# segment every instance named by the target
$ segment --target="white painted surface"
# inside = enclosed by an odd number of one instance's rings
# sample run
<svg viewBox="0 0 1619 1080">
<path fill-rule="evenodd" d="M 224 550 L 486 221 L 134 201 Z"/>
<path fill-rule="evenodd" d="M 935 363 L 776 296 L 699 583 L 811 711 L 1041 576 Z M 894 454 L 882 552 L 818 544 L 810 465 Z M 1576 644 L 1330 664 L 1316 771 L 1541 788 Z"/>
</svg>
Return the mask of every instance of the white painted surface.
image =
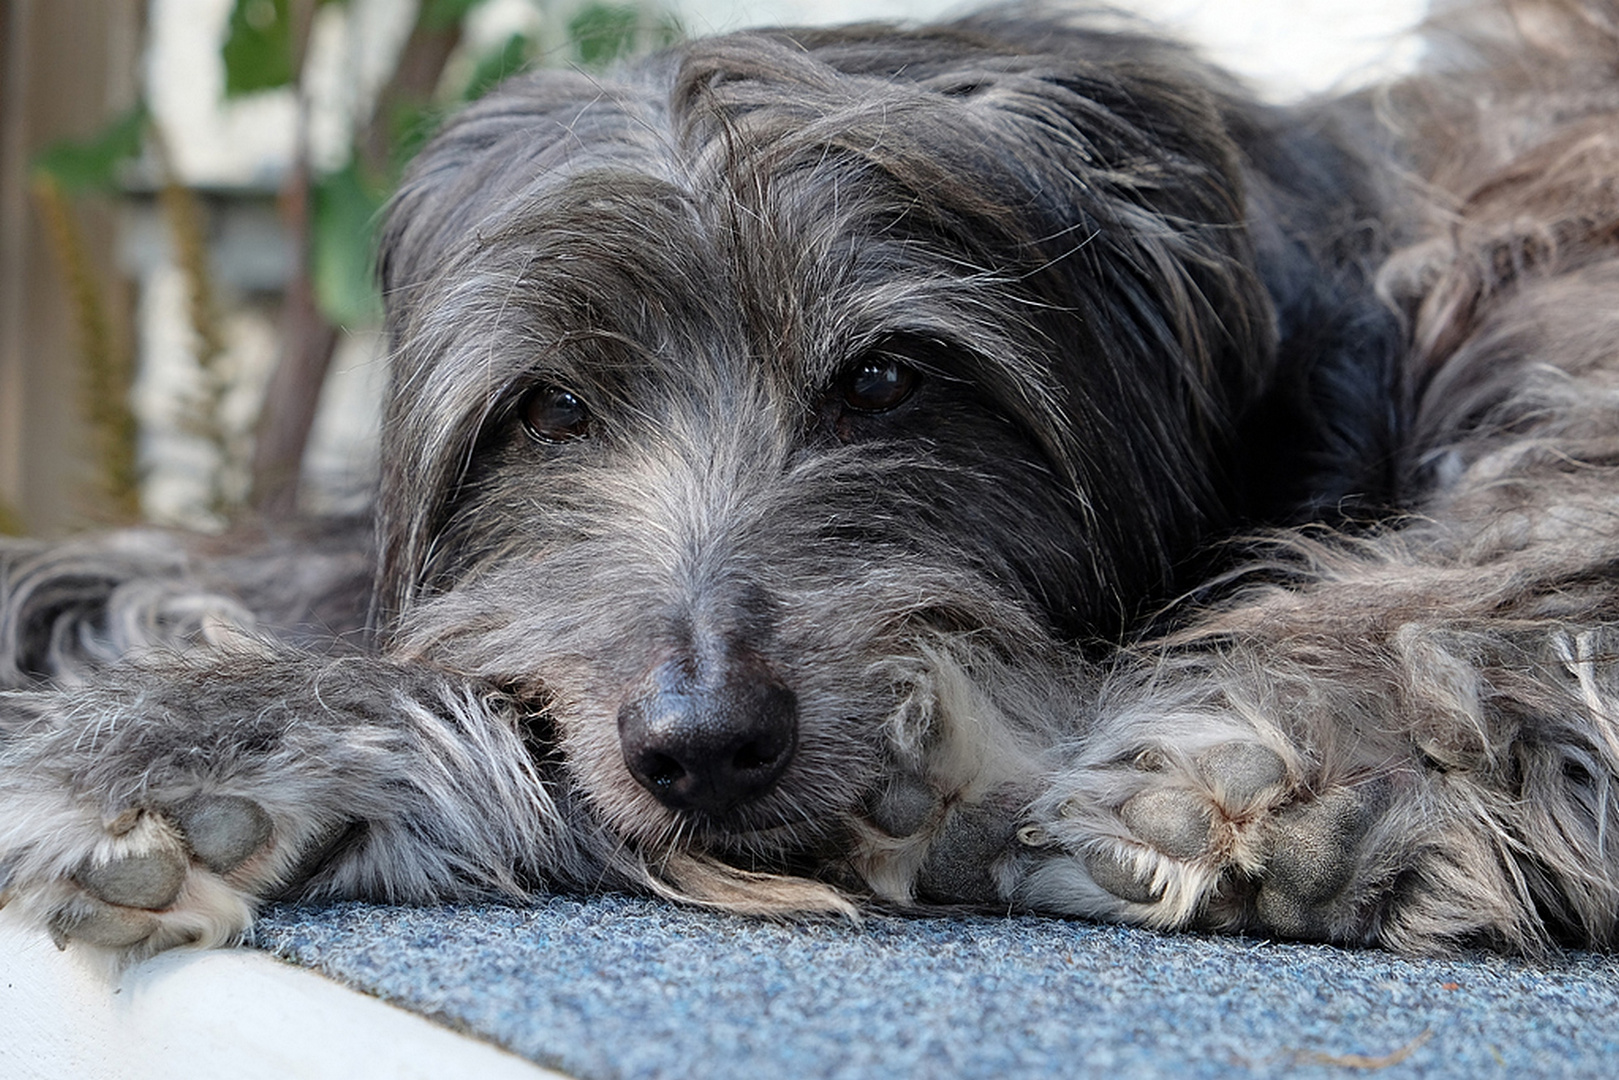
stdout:
<svg viewBox="0 0 1619 1080">
<path fill-rule="evenodd" d="M 1266 95 L 1279 100 L 1331 89 L 1347 89 L 1411 69 L 1419 50 L 1408 32 L 1425 14 L 1429 0 L 1097 0 L 1123 10 L 1138 12 L 1204 49 L 1216 61 L 1249 79 Z M 821 23 L 881 19 L 920 19 L 982 7 L 993 0 L 672 0 L 690 30 L 698 34 L 768 23 Z"/>
<path fill-rule="evenodd" d="M 0 1076 L 7 1080 L 359 1080 L 556 1080 L 562 1076 L 326 979 L 248 950 L 168 953 L 141 964 L 115 978 L 87 960 L 76 948 L 60 953 L 44 934 L 20 927 L 17 920 L 0 911 Z"/>
</svg>

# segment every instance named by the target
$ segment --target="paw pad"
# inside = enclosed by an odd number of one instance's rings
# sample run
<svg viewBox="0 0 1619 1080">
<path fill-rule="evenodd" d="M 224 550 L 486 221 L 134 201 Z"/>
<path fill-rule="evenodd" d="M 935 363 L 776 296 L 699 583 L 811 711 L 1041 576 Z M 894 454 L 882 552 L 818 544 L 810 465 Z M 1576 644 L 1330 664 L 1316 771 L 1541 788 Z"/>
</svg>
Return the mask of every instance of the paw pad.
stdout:
<svg viewBox="0 0 1619 1080">
<path fill-rule="evenodd" d="M 1324 934 L 1334 901 L 1353 878 L 1362 839 L 1386 800 L 1375 787 L 1335 788 L 1309 801 L 1289 803 L 1293 793 L 1288 764 L 1275 750 L 1253 740 L 1233 740 L 1210 747 L 1193 758 L 1190 770 L 1175 774 L 1161 755 L 1141 755 L 1132 763 L 1147 784 L 1116 808 L 1117 819 L 1141 849 L 1098 847 L 1082 856 L 1091 880 L 1116 898 L 1139 904 L 1162 904 L 1169 890 L 1165 883 L 1198 866 L 1197 874 L 1215 870 L 1232 899 L 1246 892 L 1263 926 L 1286 935 L 1314 937 Z M 1170 861 L 1151 873 L 1144 867 L 1155 864 L 1145 850 Z"/>
<path fill-rule="evenodd" d="M 116 858 L 106 862 L 82 867 L 75 876 L 77 883 L 90 895 L 107 903 L 133 909 L 160 910 L 171 906 L 178 896 L 187 872 L 186 860 L 177 851 L 159 850 Z"/>
<path fill-rule="evenodd" d="M 147 911 L 109 905 L 87 900 L 72 911 L 59 914 L 50 922 L 49 933 L 59 949 L 70 939 L 105 948 L 127 948 L 146 940 L 160 928 L 158 916 Z"/>
<path fill-rule="evenodd" d="M 1206 799 L 1197 791 L 1175 788 L 1149 788 L 1132 797 L 1119 808 L 1120 818 L 1135 836 L 1171 858 L 1190 859 L 1203 855 L 1209 850 L 1212 842 L 1213 817 Z"/>
<path fill-rule="evenodd" d="M 173 817 L 186 837 L 194 856 L 215 873 L 227 873 L 245 861 L 269 841 L 273 827 L 268 815 L 256 802 L 237 796 L 199 796 L 182 803 L 172 811 Z"/>
<path fill-rule="evenodd" d="M 1196 759 L 1196 767 L 1213 789 L 1217 799 L 1229 810 L 1238 810 L 1249 807 L 1260 801 L 1260 796 L 1286 785 L 1288 777 L 1287 765 L 1279 755 L 1264 745 L 1252 742 L 1235 741 L 1220 744 L 1206 751 Z"/>
<path fill-rule="evenodd" d="M 1111 851 L 1102 849 L 1088 852 L 1084 858 L 1085 867 L 1093 882 L 1113 895 L 1127 901 L 1138 903 L 1153 903 L 1161 899 L 1162 890 L 1154 888 L 1151 881 L 1138 872 L 1134 867 Z"/>
<path fill-rule="evenodd" d="M 1329 938 L 1329 922 L 1337 899 L 1353 879 L 1362 841 L 1389 801 L 1390 791 L 1386 785 L 1376 784 L 1331 790 L 1314 801 L 1287 808 L 1272 817 L 1265 830 L 1270 854 L 1256 901 L 1258 917 L 1269 930 L 1292 937 Z"/>
<path fill-rule="evenodd" d="M 1369 821 L 1367 799 L 1352 789 L 1336 789 L 1309 803 L 1289 807 L 1275 814 L 1267 824 L 1267 840 L 1271 853 L 1266 870 L 1267 885 L 1306 902 L 1325 900 L 1339 892 L 1351 877 L 1356 851 Z"/>
<path fill-rule="evenodd" d="M 111 815 L 99 822 L 107 838 L 71 877 L 78 890 L 61 901 L 46 921 L 51 936 L 60 947 L 70 940 L 108 949 L 130 949 L 152 941 L 165 948 L 204 936 L 225 937 L 227 933 L 199 929 L 211 916 L 228 920 L 238 917 L 229 908 L 230 885 L 205 873 L 224 875 L 240 867 L 272 841 L 273 824 L 265 808 L 248 798 L 226 795 L 198 795 L 158 812 L 138 808 Z"/>
</svg>

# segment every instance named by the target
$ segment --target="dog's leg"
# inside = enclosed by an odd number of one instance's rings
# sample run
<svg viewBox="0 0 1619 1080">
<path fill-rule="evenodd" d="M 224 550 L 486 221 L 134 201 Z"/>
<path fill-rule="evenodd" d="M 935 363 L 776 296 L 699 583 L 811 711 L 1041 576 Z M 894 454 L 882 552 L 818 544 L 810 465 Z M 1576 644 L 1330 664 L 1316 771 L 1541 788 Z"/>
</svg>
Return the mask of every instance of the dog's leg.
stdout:
<svg viewBox="0 0 1619 1080">
<path fill-rule="evenodd" d="M 1438 343 L 1411 362 L 1423 390 L 1404 463 L 1421 516 L 1357 539 L 1296 535 L 1285 541 L 1270 577 L 1122 671 L 1026 828 L 1028 866 L 1011 893 L 1030 905 L 1172 926 L 1201 925 L 1428 951 L 1476 939 L 1530 951 L 1562 937 L 1611 948 L 1619 919 L 1619 469 L 1619 322 L 1612 313 L 1613 267 L 1588 251 L 1589 269 L 1526 279 L 1467 301 L 1418 303 L 1416 340 Z M 1459 293 L 1477 266 L 1515 266 L 1493 246 L 1514 234 L 1486 220 L 1487 256 L 1463 258 L 1439 245 L 1423 277 L 1440 299 Z"/>
<path fill-rule="evenodd" d="M 277 533 L 244 529 L 225 538 L 147 528 L 134 528 L 50 542 L 0 537 L 0 689 L 77 685 L 133 652 L 158 648 L 179 650 L 216 644 L 245 630 L 289 643 L 351 648 L 363 638 L 371 573 L 368 523 L 360 519 L 335 519 L 323 522 L 292 523 Z"/>
<path fill-rule="evenodd" d="M 1252 597 L 1114 683 L 1100 724 L 1032 811 L 1024 873 L 1014 893 L 1026 905 L 1167 926 L 1201 926 L 1428 951 L 1471 940 L 1531 951 L 1560 936 L 1611 946 L 1619 913 L 1619 619 L 1610 593 L 1616 560 L 1616 508 L 1602 500 L 1537 507 L 1518 523 L 1552 541 L 1521 534 L 1513 550 L 1478 560 L 1479 549 L 1408 562 L 1412 549 L 1393 536 L 1355 552 L 1322 550 L 1314 585 Z M 1563 532 L 1578 522 L 1584 539 L 1572 546 Z"/>
<path fill-rule="evenodd" d="M 242 646 L 117 666 L 76 688 L 0 694 L 0 895 L 57 937 L 140 954 L 186 943 L 215 944 L 236 938 L 248 927 L 256 900 L 276 895 L 365 897 L 415 902 L 492 892 L 516 894 L 579 865 L 586 829 L 567 827 L 525 749 L 517 710 L 500 695 L 435 670 L 369 658 L 323 659 L 276 646 Z"/>
<path fill-rule="evenodd" d="M 240 599 L 203 583 L 194 572 L 193 562 L 173 534 L 134 529 L 57 543 L 0 538 L 0 690 L 46 684 L 71 685 L 86 679 L 132 650 L 160 646 L 179 648 L 255 624 L 254 615 Z"/>
</svg>

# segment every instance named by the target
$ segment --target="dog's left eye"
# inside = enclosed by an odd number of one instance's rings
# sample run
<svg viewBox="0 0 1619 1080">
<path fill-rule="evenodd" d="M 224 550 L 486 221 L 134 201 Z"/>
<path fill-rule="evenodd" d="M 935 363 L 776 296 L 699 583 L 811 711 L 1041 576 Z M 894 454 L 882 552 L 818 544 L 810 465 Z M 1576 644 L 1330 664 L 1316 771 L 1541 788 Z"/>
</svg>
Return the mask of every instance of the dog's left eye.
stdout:
<svg viewBox="0 0 1619 1080">
<path fill-rule="evenodd" d="M 543 385 L 528 393 L 520 404 L 519 414 L 526 431 L 533 437 L 544 442 L 560 442 L 583 438 L 588 435 L 590 427 L 590 412 L 584 401 L 567 389 L 553 385 Z"/>
<path fill-rule="evenodd" d="M 861 412 L 876 413 L 889 411 L 897 407 L 911 396 L 921 378 L 915 369 L 893 357 L 879 355 L 861 362 L 847 371 L 840 381 L 840 389 L 843 400 L 849 407 Z"/>
</svg>

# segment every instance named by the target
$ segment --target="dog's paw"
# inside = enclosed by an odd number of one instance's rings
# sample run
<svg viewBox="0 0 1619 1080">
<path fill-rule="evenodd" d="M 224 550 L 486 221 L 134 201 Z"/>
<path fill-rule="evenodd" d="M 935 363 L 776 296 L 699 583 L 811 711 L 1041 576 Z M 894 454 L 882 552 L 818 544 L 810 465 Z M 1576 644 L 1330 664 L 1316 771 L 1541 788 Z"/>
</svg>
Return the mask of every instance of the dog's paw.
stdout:
<svg viewBox="0 0 1619 1080">
<path fill-rule="evenodd" d="M 251 923 L 255 898 L 282 870 L 270 814 L 256 801 L 230 794 L 196 794 L 168 806 L 131 807 L 107 816 L 63 803 L 44 813 L 36 804 L 24 837 L 16 822 L 0 833 L 0 899 L 46 929 L 60 947 L 71 941 L 127 955 L 146 955 L 180 945 L 213 946 L 238 940 Z"/>
<path fill-rule="evenodd" d="M 1285 748 L 1249 738 L 1232 738 L 1189 753 L 1170 746 L 1148 747 L 1129 759 L 1067 773 L 1032 809 L 1032 821 L 1019 833 L 1031 856 L 1017 892 L 1031 905 L 1160 926 L 1258 930 L 1288 937 L 1341 940 L 1359 937 L 1365 911 L 1356 885 L 1366 859 L 1366 838 L 1389 804 L 1389 784 L 1379 780 L 1311 787 L 1302 763 Z"/>
</svg>

